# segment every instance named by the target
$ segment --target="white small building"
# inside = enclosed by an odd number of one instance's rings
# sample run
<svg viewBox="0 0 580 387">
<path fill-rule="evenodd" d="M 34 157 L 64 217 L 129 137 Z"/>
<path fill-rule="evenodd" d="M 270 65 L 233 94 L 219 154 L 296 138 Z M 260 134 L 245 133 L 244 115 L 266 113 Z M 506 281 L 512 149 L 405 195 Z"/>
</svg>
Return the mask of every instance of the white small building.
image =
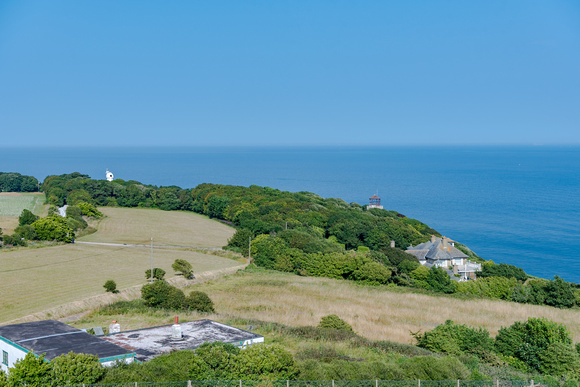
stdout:
<svg viewBox="0 0 580 387">
<path fill-rule="evenodd" d="M 12 368 L 17 361 L 24 358 L 26 354 L 32 351 L 37 355 L 45 354 L 45 360 L 50 361 L 59 356 L 71 352 L 96 355 L 103 366 L 109 366 L 120 360 L 130 364 L 134 361 L 135 353 L 129 350 L 53 319 L 26 323 L 0 326 L 0 347 L 1 357 L 0 367 L 4 372 L 8 372 L 8 368 Z"/>
<path fill-rule="evenodd" d="M 110 172 L 107 168 L 106 173 L 106 178 L 108 181 L 112 181 L 114 180 L 114 176 L 112 172 Z"/>
</svg>

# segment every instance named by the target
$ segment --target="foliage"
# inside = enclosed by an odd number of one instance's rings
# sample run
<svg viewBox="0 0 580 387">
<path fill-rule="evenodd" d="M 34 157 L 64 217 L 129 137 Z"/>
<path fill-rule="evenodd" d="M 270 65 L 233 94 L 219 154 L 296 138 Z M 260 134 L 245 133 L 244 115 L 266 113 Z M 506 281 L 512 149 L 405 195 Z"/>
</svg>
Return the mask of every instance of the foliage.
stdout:
<svg viewBox="0 0 580 387">
<path fill-rule="evenodd" d="M 572 343 L 569 332 L 564 325 L 549 320 L 545 318 L 530 318 L 525 322 L 516 322 L 509 327 L 502 327 L 499 331 L 495 339 L 495 350 L 505 356 L 510 356 L 518 359 L 522 361 L 532 370 L 537 371 L 541 371 L 550 365 L 543 365 L 543 360 L 550 359 L 551 357 L 550 353 L 544 353 L 551 344 L 560 343 L 573 349 Z M 550 351 L 561 350 L 560 345 Z"/>
<path fill-rule="evenodd" d="M 234 234 L 228 241 L 227 247 L 240 249 L 239 250 L 243 256 L 248 256 L 250 238 L 254 236 L 250 230 L 243 228 L 238 228 Z"/>
<path fill-rule="evenodd" d="M 186 297 L 184 305 L 186 309 L 195 310 L 199 312 L 214 313 L 215 311 L 213 302 L 206 293 L 199 291 L 193 291 Z"/>
<path fill-rule="evenodd" d="M 94 205 L 86 202 L 79 202 L 75 204 L 81 209 L 83 215 L 87 217 L 97 218 L 101 218 L 103 215 Z"/>
<path fill-rule="evenodd" d="M 563 280 L 559 277 L 555 276 L 553 281 L 550 281 L 547 285 L 545 289 L 547 294 L 546 297 L 545 304 L 557 307 L 565 308 L 569 308 L 573 307 L 576 303 L 576 298 L 571 284 Z"/>
<path fill-rule="evenodd" d="M 101 379 L 105 372 L 96 355 L 84 354 L 78 354 L 71 352 L 67 354 L 59 356 L 51 361 L 51 380 L 53 384 L 58 386 L 80 384 L 90 384 L 98 382 Z"/>
<path fill-rule="evenodd" d="M 573 346 L 560 342 L 555 342 L 548 345 L 545 350 L 539 353 L 540 367 L 540 371 L 544 374 L 554 375 L 560 377 L 568 375 L 572 376 L 577 375 L 580 371 L 580 356 Z"/>
<path fill-rule="evenodd" d="M 38 180 L 32 176 L 22 175 L 18 173 L 10 172 L 0 172 L 0 192 L 38 192 L 38 188 L 39 184 Z"/>
<path fill-rule="evenodd" d="M 331 315 L 323 316 L 317 327 L 324 328 L 329 328 L 348 331 L 352 332 L 353 330 L 351 326 L 339 317 L 333 314 Z"/>
<path fill-rule="evenodd" d="M 484 353 L 492 351 L 493 347 L 493 340 L 491 339 L 487 330 L 480 328 L 472 328 L 465 325 L 455 324 L 452 320 L 448 320 L 443 324 L 438 326 L 432 330 L 421 334 L 419 332 L 412 334 L 417 341 L 417 346 L 436 352 L 441 352 L 456 355 L 478 351 L 478 353 Z"/>
<path fill-rule="evenodd" d="M 481 271 L 477 273 L 477 276 L 485 278 L 488 277 L 495 277 L 514 278 L 519 281 L 525 281 L 528 277 L 524 270 L 518 267 L 504 263 L 496 264 L 490 261 L 483 264 Z"/>
<path fill-rule="evenodd" d="M 163 280 L 166 273 L 163 269 L 159 268 L 153 268 L 153 278 L 156 280 Z M 150 279 L 151 277 L 151 269 L 147 269 L 145 272 L 145 275 L 146 279 Z"/>
<path fill-rule="evenodd" d="M 72 229 L 69 227 L 64 218 L 56 215 L 39 219 L 32 224 L 39 240 L 55 240 L 65 242 L 71 242 L 75 235 Z"/>
<path fill-rule="evenodd" d="M 32 225 L 39 217 L 33 214 L 30 210 L 26 209 L 24 209 L 19 217 L 19 226 Z"/>
<path fill-rule="evenodd" d="M 183 259 L 176 259 L 172 265 L 173 270 L 182 274 L 183 277 L 187 279 L 194 279 L 193 270 L 192 264 Z"/>
<path fill-rule="evenodd" d="M 77 189 L 72 191 L 71 191 L 67 194 L 66 201 L 69 206 L 75 206 L 82 202 L 86 203 L 90 203 L 94 202 L 90 194 L 84 189 Z"/>
<path fill-rule="evenodd" d="M 120 292 L 117 289 L 117 285 L 115 281 L 113 280 L 107 280 L 103 286 L 105 288 L 106 292 L 116 293 Z"/>
<path fill-rule="evenodd" d="M 447 273 L 444 269 L 436 267 L 432 267 L 427 277 L 426 281 L 428 285 L 428 288 L 437 292 L 449 293 L 453 293 L 455 290 L 457 285 L 456 285 L 455 281 L 452 281 Z"/>
<path fill-rule="evenodd" d="M 147 306 L 154 307 L 165 307 L 167 300 L 168 295 L 171 290 L 175 288 L 164 280 L 159 280 L 152 283 L 144 285 L 141 289 L 141 296 Z"/>
<path fill-rule="evenodd" d="M 458 283 L 456 293 L 469 294 L 491 298 L 509 300 L 512 295 L 512 291 L 517 287 L 518 283 L 514 277 L 509 278 L 505 277 L 484 277 L 476 280 L 466 281 Z"/>
<path fill-rule="evenodd" d="M 8 386 L 20 386 L 22 385 L 34 387 L 43 387 L 51 384 L 51 365 L 44 359 L 44 355 L 37 357 L 33 352 L 29 352 L 23 359 L 16 361 L 13 367 L 9 369 L 8 380 Z"/>
<path fill-rule="evenodd" d="M 29 224 L 23 226 L 19 226 L 15 228 L 15 234 L 17 234 L 22 238 L 26 240 L 33 240 L 37 239 L 37 235 L 35 230 L 33 226 Z"/>
</svg>

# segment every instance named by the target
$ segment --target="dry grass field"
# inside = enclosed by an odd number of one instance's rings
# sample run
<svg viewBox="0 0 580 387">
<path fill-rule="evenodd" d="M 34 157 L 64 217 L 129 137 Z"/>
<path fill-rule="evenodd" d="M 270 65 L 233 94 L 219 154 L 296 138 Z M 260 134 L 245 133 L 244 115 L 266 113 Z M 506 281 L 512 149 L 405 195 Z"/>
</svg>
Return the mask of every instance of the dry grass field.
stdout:
<svg viewBox="0 0 580 387">
<path fill-rule="evenodd" d="M 150 250 L 146 248 L 134 247 L 70 244 L 57 246 L 0 252 L 0 324 L 30 314 L 104 293 L 103 285 L 108 278 L 115 280 L 119 289 L 126 288 L 145 283 L 145 272 L 150 266 Z M 224 269 L 240 265 L 240 262 L 217 256 L 182 250 L 154 249 L 154 266 L 166 270 L 168 278 L 175 275 L 170 265 L 177 259 L 185 259 L 193 265 L 194 273 Z"/>
<path fill-rule="evenodd" d="M 149 243 L 151 237 L 153 237 L 155 245 L 197 247 L 221 247 L 227 244 L 228 239 L 234 234 L 235 229 L 216 221 L 211 220 L 205 216 L 193 213 L 150 209 L 98 207 L 107 217 L 102 219 L 97 226 L 98 232 L 78 239 L 82 241 L 136 244 Z"/>
<path fill-rule="evenodd" d="M 194 285 L 195 290 L 207 292 L 216 304 L 216 309 L 220 315 L 281 323 L 294 326 L 317 325 L 323 315 L 336 314 L 349 323 L 357 333 L 368 338 L 378 340 L 388 340 L 403 343 L 411 343 L 410 331 L 429 330 L 449 319 L 461 324 L 486 328 L 494 337 L 501 326 L 507 326 L 516 321 L 523 321 L 530 317 L 544 317 L 565 324 L 574 336 L 575 343 L 580 341 L 580 311 L 488 300 L 466 300 L 408 292 L 407 289 L 391 289 L 384 287 L 370 287 L 357 285 L 351 282 L 321 278 L 303 277 L 282 273 L 244 272 L 205 283 Z"/>
</svg>

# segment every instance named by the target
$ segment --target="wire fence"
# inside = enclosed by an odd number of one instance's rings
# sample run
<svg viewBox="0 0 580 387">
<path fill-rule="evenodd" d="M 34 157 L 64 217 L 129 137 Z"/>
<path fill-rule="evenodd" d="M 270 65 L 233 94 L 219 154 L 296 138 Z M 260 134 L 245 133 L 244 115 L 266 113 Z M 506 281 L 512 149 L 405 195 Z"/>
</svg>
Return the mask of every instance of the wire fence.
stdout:
<svg viewBox="0 0 580 387">
<path fill-rule="evenodd" d="M 281 381 L 257 381 L 234 380 L 230 381 L 189 381 L 167 382 L 139 382 L 104 384 L 86 384 L 70 386 L 65 387 L 542 387 L 544 385 L 530 381 L 507 381 L 503 380 L 489 381 L 461 381 L 463 380 L 431 381 L 416 380 L 414 381 L 390 381 L 378 380 L 356 381 L 297 381 L 293 380 Z M 580 387 L 580 383 L 573 386 Z"/>
</svg>

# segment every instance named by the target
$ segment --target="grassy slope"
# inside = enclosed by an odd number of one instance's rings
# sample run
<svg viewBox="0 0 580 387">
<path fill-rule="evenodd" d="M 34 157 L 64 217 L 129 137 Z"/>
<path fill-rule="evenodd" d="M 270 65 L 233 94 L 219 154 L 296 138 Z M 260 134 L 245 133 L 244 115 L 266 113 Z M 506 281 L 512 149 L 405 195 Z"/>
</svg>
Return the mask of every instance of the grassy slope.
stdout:
<svg viewBox="0 0 580 387">
<path fill-rule="evenodd" d="M 292 326 L 316 326 L 323 315 L 336 314 L 352 325 L 354 330 L 363 337 L 375 340 L 387 340 L 407 344 L 412 343 L 410 331 L 429 330 L 449 319 L 458 323 L 484 327 L 494 336 L 500 327 L 510 325 L 515 321 L 522 321 L 530 317 L 545 317 L 566 325 L 574 337 L 575 342 L 580 341 L 580 311 L 488 300 L 467 300 L 416 293 L 404 288 L 392 289 L 384 287 L 370 287 L 358 285 L 351 282 L 321 278 L 301 277 L 286 273 L 270 272 L 245 272 L 194 285 L 185 290 L 200 290 L 208 293 L 216 305 L 217 314 L 206 317 L 225 322 L 232 319 L 254 319 L 269 322 L 276 322 Z M 124 323 L 124 329 L 134 329 L 146 326 L 169 324 L 173 313 L 153 312 L 146 316 L 130 313 L 119 316 L 104 316 L 97 313 L 81 322 L 81 326 L 107 325 L 109 319 L 114 318 Z M 181 319 L 192 320 L 201 317 L 194 313 L 179 312 Z"/>
<path fill-rule="evenodd" d="M 154 244 L 161 245 L 207 247 L 221 247 L 227 244 L 227 240 L 235 233 L 234 229 L 216 221 L 212 221 L 202 215 L 187 212 L 165 211 L 150 209 L 136 209 L 104 207 L 99 208 L 107 217 L 100 221 L 97 233 L 78 238 L 83 241 L 121 243 L 149 243 L 150 237 L 154 238 Z"/>
<path fill-rule="evenodd" d="M 144 272 L 150 265 L 150 252 L 148 248 L 135 247 L 74 244 L 32 249 L 20 249 L 0 252 L 0 323 L 67 303 L 104 293 L 102 286 L 107 279 L 114 279 L 120 289 L 140 284 L 145 281 Z M 149 241 L 148 235 L 153 232 L 155 245 L 200 245 L 215 247 L 225 245 L 234 230 L 222 224 L 197 215 L 177 212 L 173 213 L 151 210 L 102 208 L 110 216 L 102 221 L 103 229 L 85 238 L 93 241 L 104 242 L 131 243 Z M 241 264 L 233 260 L 182 249 L 156 249 L 154 253 L 154 265 L 167 271 L 167 278 L 174 275 L 171 266 L 175 259 L 185 259 L 192 263 L 195 272 L 218 270 Z M 172 231 L 177 226 L 183 228 L 181 232 Z"/>
</svg>

